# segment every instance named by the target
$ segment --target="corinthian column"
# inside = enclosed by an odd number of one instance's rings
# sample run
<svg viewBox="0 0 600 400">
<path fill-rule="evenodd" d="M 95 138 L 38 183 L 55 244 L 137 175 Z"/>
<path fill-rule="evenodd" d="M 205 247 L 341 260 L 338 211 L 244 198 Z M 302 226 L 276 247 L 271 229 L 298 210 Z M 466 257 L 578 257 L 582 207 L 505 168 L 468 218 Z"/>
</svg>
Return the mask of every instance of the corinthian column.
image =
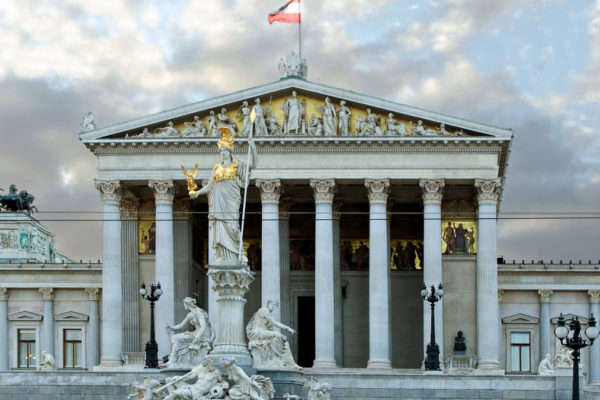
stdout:
<svg viewBox="0 0 600 400">
<path fill-rule="evenodd" d="M 334 334 L 335 349 L 334 353 L 337 366 L 343 366 L 343 326 L 342 303 L 342 295 L 340 277 L 340 225 L 341 209 L 343 205 L 343 202 L 341 198 L 334 198 L 332 208 L 333 228 L 333 252 L 334 286 L 334 311 L 335 315 L 334 320 Z"/>
<path fill-rule="evenodd" d="M 56 357 L 54 350 L 54 317 L 53 308 L 54 292 L 53 288 L 48 287 L 39 288 L 39 292 L 42 294 L 43 300 L 43 318 L 41 344 L 41 350 L 47 352 L 55 357 Z"/>
<path fill-rule="evenodd" d="M 550 314 L 549 305 L 551 296 L 553 292 L 552 290 L 538 290 L 539 299 L 540 303 L 540 360 L 544 358 L 546 354 L 551 354 L 551 345 L 554 341 L 554 339 L 551 339 L 550 326 Z"/>
<path fill-rule="evenodd" d="M 388 253 L 387 232 L 387 201 L 390 189 L 390 179 L 365 179 L 365 185 L 368 190 L 369 206 L 370 204 L 369 237 L 370 249 L 369 258 L 369 360 L 366 368 L 391 368 L 389 357 L 390 340 L 389 333 L 389 278 L 387 257 Z"/>
<path fill-rule="evenodd" d="M 155 262 L 155 277 L 156 281 L 161 283 L 163 294 L 160 299 L 156 304 L 156 340 L 160 352 L 166 353 L 170 350 L 170 345 L 167 333 L 165 329 L 166 325 L 175 325 L 175 284 L 174 267 L 173 212 L 174 184 L 172 180 L 150 180 L 148 184 L 150 188 L 154 190 L 156 209 L 156 239 Z"/>
<path fill-rule="evenodd" d="M 423 278 L 428 287 L 433 283 L 435 284 L 442 283 L 443 274 L 442 270 L 441 215 L 441 205 L 445 183 L 444 179 L 421 179 L 419 184 L 423 191 L 422 195 L 424 207 L 424 262 L 422 266 L 423 270 Z M 440 352 L 439 356 L 441 361 L 444 359 L 443 354 L 444 347 L 443 338 L 443 299 L 436 304 L 434 320 L 435 320 L 435 342 L 438 344 Z M 425 356 L 427 344 L 430 342 L 431 328 L 431 308 L 429 302 L 423 301 L 423 353 Z"/>
<path fill-rule="evenodd" d="M 123 352 L 135 352 L 139 351 L 139 277 L 138 240 L 138 215 L 139 201 L 136 199 L 122 199 L 121 204 L 122 232 L 122 287 L 123 309 Z"/>
<path fill-rule="evenodd" d="M 281 298 L 279 228 L 279 199 L 282 192 L 282 186 L 279 179 L 266 180 L 262 179 L 256 179 L 256 186 L 260 189 L 260 193 L 262 206 L 262 279 L 261 281 L 262 293 L 261 307 L 266 307 L 269 300 L 274 300 L 281 305 Z M 281 321 L 280 306 L 272 313 L 274 320 Z"/>
<path fill-rule="evenodd" d="M 497 370 L 501 369 L 499 352 L 500 346 L 499 336 L 500 330 L 498 299 L 497 262 L 497 218 L 496 214 L 501 178 L 493 179 L 475 179 L 475 186 L 477 190 L 478 210 L 478 231 L 479 239 L 477 259 L 477 345 L 479 364 L 479 370 Z"/>
<path fill-rule="evenodd" d="M 4 354 L 4 356 L 0 357 L 0 371 L 8 371 L 8 353 L 9 355 L 8 339 L 8 289 L 4 287 L 0 287 L 0 353 Z"/>
<path fill-rule="evenodd" d="M 597 343 L 596 345 L 590 346 L 589 355 L 589 384 L 595 383 L 596 384 L 600 383 L 600 347 Z M 590 316 L 592 313 L 597 320 L 600 316 L 600 290 L 589 290 L 588 292 L 590 300 Z"/>
<path fill-rule="evenodd" d="M 335 179 L 311 179 L 310 184 L 314 191 L 316 209 L 315 220 L 315 358 L 313 368 L 336 368 L 334 351 L 335 347 L 334 330 L 334 286 L 333 253 L 332 204 L 335 192 Z"/>
<path fill-rule="evenodd" d="M 103 259 L 102 282 L 103 291 L 102 310 L 101 359 L 100 365 L 105 367 L 120 366 L 121 362 L 123 335 L 122 328 L 123 324 L 122 316 L 123 310 L 122 305 L 121 246 L 121 235 L 120 204 L 123 191 L 119 180 L 95 180 L 96 189 L 99 190 L 103 205 Z"/>
<path fill-rule="evenodd" d="M 98 365 L 99 331 L 99 326 L 98 303 L 100 296 L 99 297 L 100 288 L 86 288 L 85 291 L 88 295 L 89 301 L 89 320 L 88 331 L 86 339 L 87 347 L 87 360 L 88 370 L 91 370 L 93 366 Z"/>
</svg>

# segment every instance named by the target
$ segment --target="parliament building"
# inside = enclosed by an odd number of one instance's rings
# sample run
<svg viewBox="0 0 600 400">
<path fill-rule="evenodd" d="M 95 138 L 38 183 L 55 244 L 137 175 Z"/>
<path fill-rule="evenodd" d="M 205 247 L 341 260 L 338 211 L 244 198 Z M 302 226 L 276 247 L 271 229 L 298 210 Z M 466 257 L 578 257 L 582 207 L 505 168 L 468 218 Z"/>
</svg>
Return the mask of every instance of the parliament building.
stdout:
<svg viewBox="0 0 600 400">
<path fill-rule="evenodd" d="M 245 161 L 248 156 L 248 138 L 251 134 L 259 156 L 250 176 L 244 217 L 243 250 L 255 279 L 246 297 L 245 322 L 270 299 L 280 304 L 273 317 L 297 331 L 288 337 L 292 352 L 306 379 L 314 377 L 331 385 L 333 399 L 400 398 L 478 398 L 515 392 L 515 398 L 563 399 L 570 391 L 571 368 L 557 368 L 552 376 L 538 375 L 538 366 L 547 353 L 553 361 L 563 350 L 553 332 L 560 314 L 587 323 L 590 314 L 600 315 L 600 271 L 597 261 L 507 261 L 497 253 L 497 222 L 514 134 L 511 130 L 438 113 L 310 81 L 306 76 L 306 63 L 292 58 L 282 70 L 280 80 L 109 126 L 85 126 L 78 138 L 97 160 L 97 176 L 93 178 L 103 209 L 102 262 L 76 262 L 59 253 L 50 258 L 52 235 L 35 218 L 0 212 L 0 399 L 13 398 L 18 383 L 48 387 L 49 399 L 71 385 L 125 397 L 127 383 L 147 374 L 160 378 L 160 372 L 144 370 L 144 346 L 150 336 L 150 305 L 138 294 L 141 283 L 160 282 L 163 292 L 155 307 L 156 339 L 161 357 L 169 354 L 169 338 L 164 326 L 178 324 L 185 316 L 183 298 L 192 297 L 216 321 L 219 307 L 206 267 L 216 260 L 211 245 L 207 197 L 190 198 L 183 168 L 190 171 L 197 165 L 196 183 L 201 188 L 219 162 L 218 127 L 227 126 L 235 131 L 234 159 Z M 435 341 L 440 348 L 441 375 L 421 373 L 432 325 L 430 304 L 420 295 L 423 285 L 443 286 L 444 295 L 434 308 Z M 582 385 L 593 397 L 593 383 L 600 383 L 600 343 L 582 350 Z M 56 372 L 35 371 L 43 351 L 55 356 Z M 41 244 L 35 248 L 19 238 L 34 231 L 41 232 Z"/>
</svg>

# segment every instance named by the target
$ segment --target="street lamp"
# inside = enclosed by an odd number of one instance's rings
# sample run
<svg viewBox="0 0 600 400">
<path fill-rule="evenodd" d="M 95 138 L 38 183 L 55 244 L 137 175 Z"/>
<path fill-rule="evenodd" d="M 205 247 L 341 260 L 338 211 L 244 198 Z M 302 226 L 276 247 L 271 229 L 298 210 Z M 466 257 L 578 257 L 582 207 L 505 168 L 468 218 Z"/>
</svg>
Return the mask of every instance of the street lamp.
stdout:
<svg viewBox="0 0 600 400">
<path fill-rule="evenodd" d="M 562 312 L 558 319 L 558 325 L 555 329 L 554 333 L 561 343 L 572 350 L 573 364 L 573 372 L 572 395 L 572 400 L 579 400 L 579 369 L 580 349 L 592 345 L 594 340 L 598 337 L 599 333 L 593 313 L 588 321 L 588 325 L 585 331 L 585 335 L 589 341 L 589 342 L 581 337 L 581 326 L 578 317 L 573 318 L 569 323 L 569 328 L 566 327 L 564 318 Z M 573 333 L 569 338 L 569 330 L 573 331 Z"/>
<path fill-rule="evenodd" d="M 151 313 L 150 328 L 150 341 L 147 342 L 145 347 L 146 359 L 145 368 L 158 368 L 158 345 L 155 339 L 154 316 L 154 311 L 155 303 L 163 293 L 160 283 L 155 284 L 153 283 L 149 284 L 150 288 L 150 294 L 147 295 L 146 285 L 143 282 L 139 292 L 142 297 L 150 302 Z"/>
<path fill-rule="evenodd" d="M 425 364 L 425 371 L 440 371 L 439 353 L 440 355 L 439 347 L 435 342 L 435 322 L 434 317 L 435 303 L 441 300 L 442 296 L 444 295 L 444 291 L 441 282 L 436 290 L 435 284 L 431 284 L 430 292 L 424 283 L 421 292 L 423 299 L 431 303 L 431 331 L 430 342 L 427 346 Z"/>
</svg>

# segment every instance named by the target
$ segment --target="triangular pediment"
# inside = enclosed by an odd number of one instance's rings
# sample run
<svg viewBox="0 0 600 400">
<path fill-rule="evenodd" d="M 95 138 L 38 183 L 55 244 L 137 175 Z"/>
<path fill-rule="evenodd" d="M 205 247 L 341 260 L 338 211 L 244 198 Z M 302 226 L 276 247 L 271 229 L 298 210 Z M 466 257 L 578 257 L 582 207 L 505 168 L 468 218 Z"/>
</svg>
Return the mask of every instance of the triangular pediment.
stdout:
<svg viewBox="0 0 600 400">
<path fill-rule="evenodd" d="M 512 130 L 500 128 L 413 107 L 379 98 L 300 79 L 284 79 L 279 81 L 190 104 L 125 122 L 80 133 L 81 140 L 86 143 L 98 141 L 135 141 L 185 139 L 210 140 L 211 135 L 210 122 L 212 117 L 218 121 L 218 114 L 224 115 L 235 124 L 238 134 L 243 131 L 243 115 L 239 112 L 244 101 L 252 107 L 256 98 L 260 98 L 261 104 L 267 108 L 266 118 L 270 117 L 279 125 L 281 132 L 274 128 L 272 136 L 318 136 L 316 128 L 311 131 L 309 126 L 313 118 L 322 119 L 321 109 L 327 96 L 335 108 L 340 109 L 340 104 L 343 100 L 350 111 L 349 132 L 348 136 L 395 136 L 410 139 L 435 137 L 439 139 L 499 138 L 509 140 L 512 136 Z M 284 102 L 291 97 L 293 91 L 297 92 L 297 98 L 304 103 L 305 128 L 292 133 L 284 130 Z M 378 129 L 367 130 L 361 129 L 360 120 L 367 118 L 367 108 L 377 117 Z M 388 117 L 391 112 L 391 125 L 399 126 L 398 130 L 388 130 Z M 187 129 L 195 126 L 201 130 Z M 225 107 L 225 113 L 220 112 Z"/>
<path fill-rule="evenodd" d="M 8 318 L 11 321 L 41 321 L 43 318 L 43 316 L 39 314 L 28 311 L 20 311 L 9 315 Z"/>
<path fill-rule="evenodd" d="M 54 320 L 59 321 L 86 321 L 90 318 L 87 315 L 73 311 L 68 311 L 63 313 L 54 316 Z"/>
<path fill-rule="evenodd" d="M 502 322 L 505 324 L 536 324 L 539 322 L 539 318 L 520 313 L 518 314 L 517 314 L 502 318 Z"/>
</svg>

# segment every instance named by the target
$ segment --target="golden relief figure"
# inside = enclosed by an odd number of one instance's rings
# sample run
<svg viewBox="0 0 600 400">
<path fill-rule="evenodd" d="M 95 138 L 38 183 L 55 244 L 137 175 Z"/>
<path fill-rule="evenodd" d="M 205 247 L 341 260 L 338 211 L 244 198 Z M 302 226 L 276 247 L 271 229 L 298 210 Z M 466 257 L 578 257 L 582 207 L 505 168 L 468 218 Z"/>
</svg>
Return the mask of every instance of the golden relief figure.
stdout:
<svg viewBox="0 0 600 400">
<path fill-rule="evenodd" d="M 442 225 L 442 254 L 447 255 L 474 255 L 477 251 L 476 243 L 477 243 L 476 221 L 462 220 L 443 220 Z"/>
<path fill-rule="evenodd" d="M 187 170 L 182 164 L 181 167 L 182 169 L 187 181 L 187 186 L 188 192 L 192 192 L 196 190 L 197 190 L 198 187 L 194 180 L 198 170 L 198 168 L 197 164 L 195 164 L 193 172 L 192 170 Z"/>
</svg>

